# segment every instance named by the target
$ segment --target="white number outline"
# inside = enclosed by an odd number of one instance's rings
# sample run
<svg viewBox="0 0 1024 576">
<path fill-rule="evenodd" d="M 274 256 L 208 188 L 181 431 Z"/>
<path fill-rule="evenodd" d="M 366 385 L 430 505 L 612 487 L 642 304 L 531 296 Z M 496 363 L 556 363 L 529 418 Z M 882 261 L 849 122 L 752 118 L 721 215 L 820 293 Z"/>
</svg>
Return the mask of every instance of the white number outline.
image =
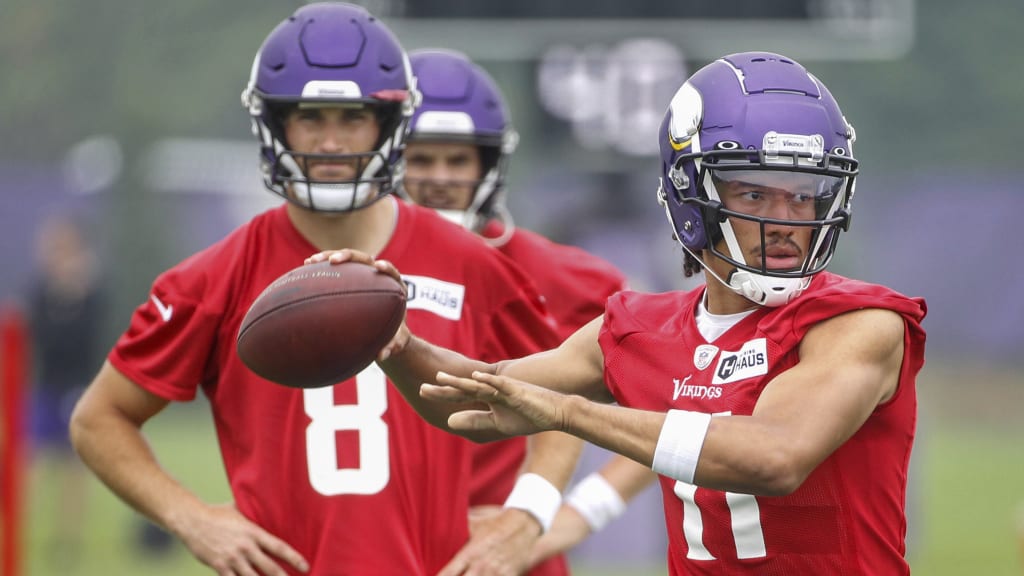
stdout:
<svg viewBox="0 0 1024 576">
<path fill-rule="evenodd" d="M 725 492 L 726 502 L 730 512 L 731 526 L 738 559 L 762 558 L 767 556 L 757 499 L 754 495 Z M 672 490 L 682 503 L 683 509 L 683 534 L 688 547 L 687 558 L 693 560 L 714 560 L 717 558 L 708 551 L 703 542 L 704 525 L 701 512 L 695 500 L 697 486 L 677 480 Z M 712 416 L 729 416 L 731 412 L 712 413 Z"/>
<path fill-rule="evenodd" d="M 306 430 L 306 456 L 309 481 L 314 490 L 325 496 L 352 494 L 367 495 L 378 493 L 386 487 L 390 478 L 389 430 L 382 417 L 388 406 L 386 379 L 382 371 L 374 362 L 355 377 L 357 400 L 355 404 L 334 404 L 333 386 L 303 390 L 304 410 L 311 421 Z M 359 468 L 339 468 L 336 437 L 337 431 L 357 430 L 359 439 Z"/>
</svg>

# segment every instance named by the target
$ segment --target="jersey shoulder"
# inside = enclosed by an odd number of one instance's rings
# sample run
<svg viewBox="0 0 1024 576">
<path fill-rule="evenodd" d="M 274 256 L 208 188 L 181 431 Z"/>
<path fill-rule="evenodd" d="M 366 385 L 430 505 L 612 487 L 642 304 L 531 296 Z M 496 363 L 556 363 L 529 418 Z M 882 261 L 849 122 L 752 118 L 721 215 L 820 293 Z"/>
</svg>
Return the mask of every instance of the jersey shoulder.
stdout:
<svg viewBox="0 0 1024 576">
<path fill-rule="evenodd" d="M 869 308 L 888 309 L 897 312 L 915 322 L 920 322 L 927 313 L 927 305 L 922 297 L 909 297 L 897 291 L 882 285 L 849 278 L 829 272 L 822 272 L 813 279 L 807 291 L 794 301 L 791 306 L 782 307 L 790 309 L 791 314 L 805 314 L 813 310 L 828 309 L 835 315 L 856 309 Z"/>
<path fill-rule="evenodd" d="M 411 254 L 418 258 L 428 257 L 435 265 L 455 264 L 450 256 L 466 254 L 474 258 L 488 258 L 489 247 L 482 239 L 458 225 L 448 221 L 441 217 L 433 210 L 396 198 L 398 209 L 398 222 L 393 236 L 383 254 L 396 256 Z"/>
<path fill-rule="evenodd" d="M 196 302 L 208 300 L 218 292 L 217 287 L 244 281 L 254 259 L 267 254 L 260 247 L 276 225 L 279 208 L 259 215 L 230 232 L 227 236 L 206 248 L 189 256 L 159 275 L 154 283 L 154 291 L 173 291 L 177 298 L 189 299 Z"/>
<path fill-rule="evenodd" d="M 627 277 L 610 262 L 579 247 L 555 242 L 533 231 L 517 228 L 502 251 L 517 262 L 527 262 L 537 266 L 548 266 L 564 277 L 579 282 L 585 282 L 592 288 L 607 286 L 614 289 L 605 290 L 609 293 L 627 288 Z"/>
<path fill-rule="evenodd" d="M 922 332 L 920 324 L 927 312 L 927 306 L 923 298 L 906 296 L 890 288 L 881 285 L 848 278 L 834 273 L 823 272 L 815 276 L 807 290 L 790 303 L 766 314 L 760 322 L 760 327 L 768 336 L 779 339 L 790 333 L 801 335 L 815 324 L 836 316 L 857 310 L 872 308 L 891 310 L 901 315 L 913 332 Z"/>
<path fill-rule="evenodd" d="M 692 320 L 695 306 L 704 289 L 700 287 L 690 291 L 673 291 L 661 293 L 646 293 L 626 290 L 609 297 L 602 332 L 617 341 L 631 334 L 642 332 L 671 333 L 678 333 L 687 322 Z"/>
<path fill-rule="evenodd" d="M 382 256 L 391 256 L 399 265 L 399 269 L 403 274 L 411 270 L 429 271 L 439 275 L 456 275 L 467 281 L 489 284 L 497 292 L 511 291 L 518 286 L 533 287 L 533 282 L 519 265 L 500 252 L 494 249 L 478 236 L 438 216 L 433 210 L 405 202 L 400 202 L 400 221 L 395 237 Z"/>
</svg>

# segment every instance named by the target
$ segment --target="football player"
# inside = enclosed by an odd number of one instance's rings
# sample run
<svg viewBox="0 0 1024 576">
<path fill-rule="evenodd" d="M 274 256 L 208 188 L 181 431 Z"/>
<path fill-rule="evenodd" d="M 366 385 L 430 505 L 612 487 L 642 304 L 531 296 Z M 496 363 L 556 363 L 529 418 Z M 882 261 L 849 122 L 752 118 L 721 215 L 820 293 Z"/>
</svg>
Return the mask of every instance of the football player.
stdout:
<svg viewBox="0 0 1024 576">
<path fill-rule="evenodd" d="M 694 73 L 674 95 L 657 136 L 661 151 L 658 198 L 685 253 L 685 270 L 703 273 L 707 284 L 691 291 L 645 294 L 623 291 L 610 298 L 604 316 L 589 323 L 554 350 L 493 365 L 469 359 L 400 330 L 378 361 L 397 385 L 433 400 L 452 402 L 447 427 L 479 441 L 559 429 L 647 465 L 660 475 L 669 540 L 668 563 L 671 574 L 910 574 L 905 555 L 905 491 L 916 418 L 915 380 L 924 362 L 924 300 L 825 271 L 849 222 L 858 164 L 853 155 L 854 131 L 825 85 L 791 58 L 768 52 L 744 52 L 722 57 Z M 309 261 L 371 260 L 366 254 L 318 253 Z M 376 261 L 381 272 L 398 274 L 388 262 Z"/>
<path fill-rule="evenodd" d="M 429 210 L 398 201 L 391 194 L 400 178 L 406 128 L 419 98 L 405 51 L 385 25 L 360 7 L 339 2 L 303 5 L 273 30 L 259 49 L 242 99 L 259 143 L 260 168 L 266 187 L 286 201 L 248 222 L 220 241 L 161 274 L 77 406 L 70 426 L 74 445 L 84 461 L 120 498 L 180 538 L 194 556 L 220 574 L 432 575 L 473 565 L 445 567 L 462 546 L 488 536 L 486 529 L 469 541 L 470 443 L 427 424 L 409 405 L 422 402 L 414 392 L 406 402 L 376 365 L 335 386 L 302 390 L 275 385 L 248 371 L 235 352 L 238 325 L 252 302 L 267 285 L 317 250 L 348 247 L 401 265 L 409 299 L 406 322 L 418 332 L 446 346 L 492 359 L 528 354 L 557 343 L 555 325 L 528 278 L 505 258 Z M 162 470 L 140 428 L 173 401 L 190 401 L 200 392 L 208 397 L 234 502 L 218 505 L 204 502 Z M 505 539 L 504 570 L 519 566 L 560 504 L 560 491 L 569 480 L 581 443 L 560 433 L 536 445 L 523 467 L 521 494 L 487 528 Z"/>
</svg>

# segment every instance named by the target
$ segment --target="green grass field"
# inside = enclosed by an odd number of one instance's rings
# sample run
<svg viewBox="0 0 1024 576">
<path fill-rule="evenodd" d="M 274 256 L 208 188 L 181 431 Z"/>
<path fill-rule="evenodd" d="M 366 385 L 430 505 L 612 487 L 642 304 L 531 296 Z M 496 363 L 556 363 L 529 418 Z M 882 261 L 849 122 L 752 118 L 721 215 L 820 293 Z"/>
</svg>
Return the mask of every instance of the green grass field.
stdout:
<svg viewBox="0 0 1024 576">
<path fill-rule="evenodd" d="M 985 374 L 929 368 L 921 381 L 921 424 L 912 483 L 910 558 L 914 574 L 929 576 L 1018 576 L 1023 573 L 1015 534 L 1020 506 L 1024 498 L 1024 423 L 1019 422 L 1024 399 L 1024 383 L 1017 374 Z M 50 459 L 39 459 L 31 469 L 26 546 L 26 574 L 33 576 L 89 576 L 133 574 L 189 576 L 213 574 L 175 543 L 165 554 L 145 554 L 135 542 L 139 518 L 90 476 L 88 482 L 78 554 L 68 543 L 55 540 L 56 526 L 71 520 L 55 496 L 60 486 Z M 185 484 L 212 502 L 229 499 L 206 406 L 174 406 L 147 426 L 147 431 L 165 467 Z M 651 576 L 664 573 L 663 558 L 652 558 L 650 566 L 588 566 L 583 558 L 573 558 L 577 576 L 609 576 L 616 574 Z"/>
</svg>

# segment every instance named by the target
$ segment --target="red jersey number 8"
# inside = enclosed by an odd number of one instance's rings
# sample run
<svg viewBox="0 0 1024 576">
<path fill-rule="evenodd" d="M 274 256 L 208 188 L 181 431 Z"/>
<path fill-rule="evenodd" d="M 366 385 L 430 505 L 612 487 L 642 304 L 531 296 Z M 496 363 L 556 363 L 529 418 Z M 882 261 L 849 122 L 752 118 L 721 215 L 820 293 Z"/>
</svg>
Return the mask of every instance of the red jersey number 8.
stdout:
<svg viewBox="0 0 1024 576">
<path fill-rule="evenodd" d="M 311 421 L 306 430 L 307 463 L 310 485 L 319 493 L 326 496 L 353 494 L 363 495 L 374 494 L 385 488 L 389 481 L 389 430 L 382 417 L 387 409 L 387 382 L 384 374 L 376 364 L 371 364 L 355 377 L 358 403 L 335 405 L 333 390 L 331 386 L 304 390 L 304 408 Z M 359 432 L 359 468 L 339 468 L 337 453 L 336 432 L 350 430 Z"/>
</svg>

